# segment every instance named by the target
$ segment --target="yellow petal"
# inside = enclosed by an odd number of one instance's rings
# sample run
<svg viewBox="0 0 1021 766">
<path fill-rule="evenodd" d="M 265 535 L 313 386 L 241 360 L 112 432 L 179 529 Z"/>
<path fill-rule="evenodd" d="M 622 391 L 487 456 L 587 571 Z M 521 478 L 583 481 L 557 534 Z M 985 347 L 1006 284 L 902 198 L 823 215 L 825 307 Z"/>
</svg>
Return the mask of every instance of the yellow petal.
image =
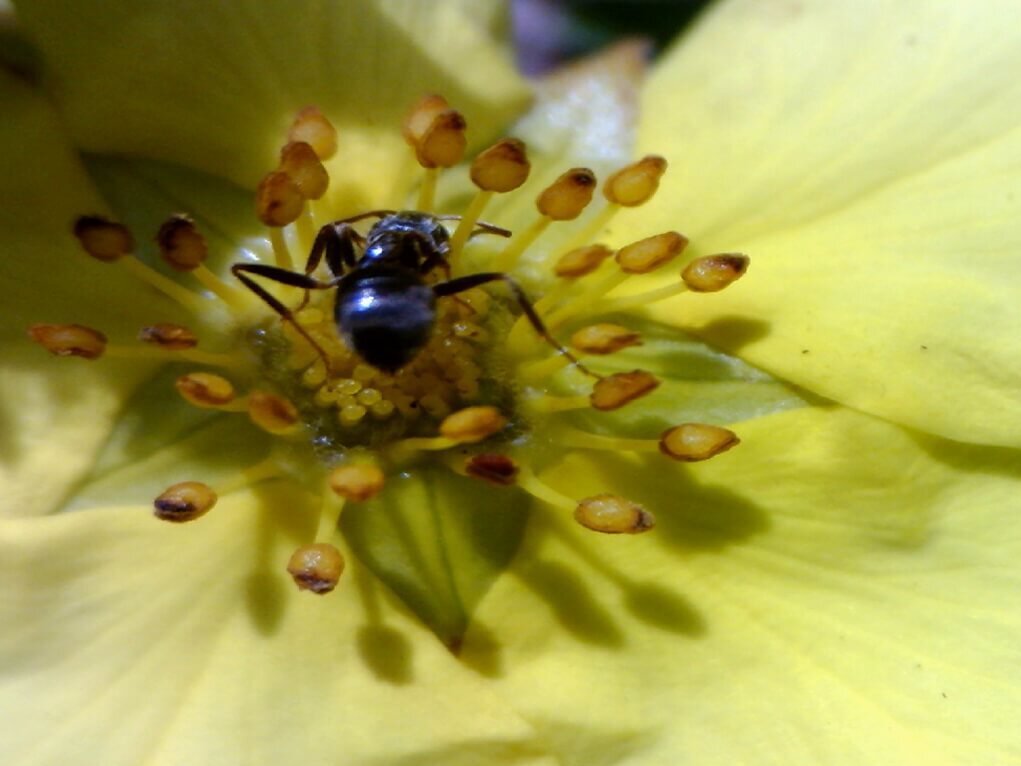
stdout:
<svg viewBox="0 0 1021 766">
<path fill-rule="evenodd" d="M 745 0 L 718 5 L 663 62 L 644 93 L 640 149 L 664 153 L 672 163 L 657 197 L 672 204 L 643 206 L 635 215 L 645 232 L 673 225 L 693 237 L 693 255 L 720 250 L 749 252 L 754 262 L 746 278 L 720 296 L 700 296 L 654 312 L 695 327 L 702 336 L 781 377 L 842 402 L 916 428 L 957 439 L 1003 445 L 1021 445 L 1021 347 L 1013 328 L 1021 325 L 1016 253 L 1021 245 L 1021 197 L 1014 192 L 1021 165 L 1021 86 L 1012 74 L 1021 64 L 1013 23 L 1016 7 L 1012 2 L 982 2 L 979 8 L 924 2 L 896 5 L 881 2 L 768 4 Z"/>
<path fill-rule="evenodd" d="M 147 373 L 148 366 L 54 358 L 28 341 L 24 331 L 29 324 L 40 322 L 75 322 L 94 326 L 114 338 L 131 336 L 155 309 L 168 318 L 176 317 L 175 308 L 139 284 L 118 268 L 92 260 L 82 253 L 70 230 L 77 215 L 104 211 L 104 207 L 60 129 L 59 121 L 36 91 L 0 70 L 0 97 L 5 117 L 0 123 L 0 200 L 1 287 L 5 321 L 0 329 L 0 347 L 4 360 L 0 375 L 0 429 L 3 433 L 0 467 L 0 491 L 3 495 L 2 514 L 38 514 L 50 512 L 93 459 L 127 391 Z"/>
<path fill-rule="evenodd" d="M 612 742 L 618 762 L 723 764 L 1006 763 L 1021 759 L 1021 737 L 1011 722 L 1021 702 L 1017 596 L 1021 583 L 1021 539 L 1014 533 L 1021 495 L 1017 452 L 913 436 L 894 426 L 843 408 L 804 408 L 741 424 L 741 447 L 686 470 L 650 460 L 571 458 L 546 477 L 562 491 L 581 495 L 597 490 L 623 493 L 657 513 L 657 528 L 642 537 L 624 539 L 593 535 L 548 507 L 541 509 L 509 576 L 496 585 L 477 612 L 478 631 L 469 630 L 464 657 L 492 677 L 493 686 L 558 747 L 565 761 Z"/>
<path fill-rule="evenodd" d="M 502 125 L 520 106 L 525 93 L 504 49 L 495 43 L 487 30 L 494 13 L 487 1 L 475 19 L 461 3 L 408 4 L 403 2 L 292 3 L 251 0 L 247 3 L 174 5 L 159 2 L 101 3 L 26 2 L 19 5 L 20 19 L 41 47 L 49 84 L 76 142 L 92 151 L 165 159 L 226 177 L 251 188 L 273 166 L 290 118 L 307 104 L 317 104 L 337 126 L 346 167 L 354 181 L 375 181 L 372 191 L 394 178 L 395 161 L 408 155 L 396 131 L 406 107 L 425 91 L 439 91 L 473 119 L 473 134 L 478 139 Z"/>
<path fill-rule="evenodd" d="M 468 672 L 356 564 L 346 572 L 336 592 L 322 598 L 298 592 L 283 569 L 291 550 L 315 529 L 304 497 L 278 485 L 224 497 L 203 519 L 180 527 L 158 522 L 142 507 L 110 508 L 37 520 L 6 521 L 0 527 L 0 619 L 6 627 L 0 636 L 0 706 L 5 724 L 5 764 L 99 763 L 120 765 L 201 763 L 488 764 L 552 764 L 537 745 L 530 727 Z"/>
</svg>

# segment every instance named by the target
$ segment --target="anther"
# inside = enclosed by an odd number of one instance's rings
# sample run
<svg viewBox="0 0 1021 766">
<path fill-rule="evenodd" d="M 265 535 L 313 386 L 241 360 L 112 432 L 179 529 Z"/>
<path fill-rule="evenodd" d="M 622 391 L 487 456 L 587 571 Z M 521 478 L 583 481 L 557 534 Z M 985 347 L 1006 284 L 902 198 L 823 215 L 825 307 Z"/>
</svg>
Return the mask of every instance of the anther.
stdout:
<svg viewBox="0 0 1021 766">
<path fill-rule="evenodd" d="M 572 220 L 578 217 L 591 200 L 596 184 L 596 178 L 593 172 L 586 168 L 574 168 L 564 173 L 552 184 L 540 193 L 536 201 L 536 205 L 540 213 L 547 218 L 558 221 Z"/>
<path fill-rule="evenodd" d="M 718 426 L 692 423 L 686 423 L 669 429 L 662 434 L 659 441 L 659 449 L 665 455 L 673 459 L 684 462 L 696 462 L 709 459 L 739 444 L 741 440 L 732 431 Z"/>
<path fill-rule="evenodd" d="M 213 508 L 218 499 L 216 493 L 207 485 L 199 482 L 187 481 L 175 484 L 168 488 L 154 500 L 154 515 L 161 520 L 180 523 L 193 520 L 203 515 Z"/>
<path fill-rule="evenodd" d="M 175 386 L 180 395 L 187 401 L 193 405 L 202 408 L 219 408 L 232 402 L 235 398 L 235 390 L 230 381 L 218 375 L 204 372 L 195 372 L 178 377 L 175 382 Z"/>
<path fill-rule="evenodd" d="M 43 347 L 52 354 L 63 357 L 75 356 L 90 360 L 100 358 L 106 349 L 107 339 L 103 333 L 88 327 L 76 324 L 34 324 L 29 327 L 27 332 L 30 339 Z"/>
<path fill-rule="evenodd" d="M 336 586 L 345 567 L 344 557 L 336 547 L 331 544 L 321 542 L 304 545 L 296 549 L 288 561 L 287 568 L 297 586 L 302 590 L 307 590 L 319 595 L 331 592 Z"/>
<path fill-rule="evenodd" d="M 608 494 L 601 494 L 581 500 L 574 512 L 575 520 L 584 527 L 597 532 L 609 534 L 634 534 L 648 531 L 655 526 L 655 517 L 640 505 L 621 497 Z"/>
<path fill-rule="evenodd" d="M 450 109 L 450 105 L 442 96 L 435 94 L 427 94 L 418 100 L 409 110 L 402 125 L 402 133 L 407 143 L 414 148 L 418 145 L 439 114 Z"/>
<path fill-rule="evenodd" d="M 247 396 L 247 409 L 249 417 L 254 424 L 271 434 L 282 435 L 293 433 L 300 425 L 300 416 L 294 405 L 286 399 L 275 394 L 256 390 Z"/>
<path fill-rule="evenodd" d="M 305 142 L 311 146 L 320 160 L 326 160 L 332 157 L 337 151 L 337 131 L 317 106 L 308 106 L 299 111 L 288 131 L 287 137 L 290 142 Z"/>
<path fill-rule="evenodd" d="M 134 252 L 135 242 L 130 230 L 122 224 L 114 222 L 100 216 L 86 215 L 78 218 L 74 223 L 73 232 L 83 248 L 89 255 L 101 261 L 111 262 Z"/>
<path fill-rule="evenodd" d="M 603 194 L 609 202 L 626 207 L 638 206 L 649 200 L 658 188 L 659 182 L 667 166 L 666 160 L 660 156 L 650 155 L 617 171 L 608 178 L 603 187 Z"/>
<path fill-rule="evenodd" d="M 329 474 L 328 483 L 333 492 L 344 499 L 359 502 L 363 502 L 377 495 L 383 488 L 385 479 L 383 471 L 372 463 L 343 465 L 336 468 Z"/>
<path fill-rule="evenodd" d="M 706 256 L 691 262 L 682 272 L 682 279 L 689 289 L 695 292 L 715 292 L 725 288 L 738 279 L 746 272 L 750 260 L 746 255 L 733 253 Z"/>
<path fill-rule="evenodd" d="M 498 454 L 479 454 L 469 457 L 464 464 L 464 470 L 467 475 L 498 486 L 511 486 L 515 484 L 519 471 L 517 464 L 509 456 Z"/>
<path fill-rule="evenodd" d="M 256 194 L 256 213 L 261 222 L 270 227 L 279 228 L 294 222 L 301 214 L 304 204 L 304 198 L 297 184 L 286 172 L 274 171 L 265 176 L 259 184 Z"/>
<path fill-rule="evenodd" d="M 163 323 L 144 327 L 138 332 L 138 339 L 143 342 L 173 351 L 184 350 L 194 348 L 198 343 L 198 338 L 192 331 L 185 327 L 172 324 Z"/>
<path fill-rule="evenodd" d="M 307 199 L 316 200 L 321 198 L 325 193 L 329 185 L 329 176 L 317 153 L 309 143 L 302 141 L 291 141 L 281 149 L 279 170 L 285 173 L 292 179 L 302 195 Z"/>
<path fill-rule="evenodd" d="M 558 277 L 567 278 L 575 278 L 584 276 L 596 270 L 613 252 L 606 246 L 598 244 L 575 248 L 561 256 L 553 267 L 554 272 Z"/>
<path fill-rule="evenodd" d="M 674 231 L 671 231 L 643 239 L 621 248 L 616 254 L 615 259 L 622 271 L 631 274 L 641 274 L 650 272 L 668 262 L 682 252 L 688 243 L 687 238 Z"/>
<path fill-rule="evenodd" d="M 608 411 L 615 410 L 637 399 L 646 395 L 657 388 L 661 382 L 650 373 L 640 370 L 635 370 L 630 372 L 615 373 L 601 379 L 594 384 L 589 400 L 591 407 L 601 411 Z"/>
<path fill-rule="evenodd" d="M 462 443 L 474 443 L 485 439 L 503 429 L 507 422 L 496 407 L 489 406 L 474 406 L 463 409 L 448 416 L 441 423 L 439 429 L 441 436 Z"/>
<path fill-rule="evenodd" d="M 575 348 L 586 353 L 602 355 L 614 353 L 624 348 L 641 344 L 640 333 L 618 325 L 607 323 L 601 323 L 582 328 L 574 333 L 571 338 L 571 345 Z"/>
<path fill-rule="evenodd" d="M 423 168 L 446 168 L 454 166 L 462 160 L 467 144 L 466 133 L 467 124 L 463 116 L 455 110 L 447 109 L 437 115 L 415 146 L 416 156 Z"/>
<path fill-rule="evenodd" d="M 208 248 L 205 238 L 197 229 L 193 220 L 185 215 L 175 215 L 163 223 L 158 231 L 156 239 L 163 260 L 174 269 L 180 271 L 193 271 L 207 258 Z"/>
<path fill-rule="evenodd" d="M 473 184 L 483 191 L 505 193 L 518 188 L 527 180 L 530 170 L 530 164 L 527 158 L 525 144 L 520 140 L 513 138 L 505 138 L 476 156 L 471 166 L 470 175 Z"/>
</svg>

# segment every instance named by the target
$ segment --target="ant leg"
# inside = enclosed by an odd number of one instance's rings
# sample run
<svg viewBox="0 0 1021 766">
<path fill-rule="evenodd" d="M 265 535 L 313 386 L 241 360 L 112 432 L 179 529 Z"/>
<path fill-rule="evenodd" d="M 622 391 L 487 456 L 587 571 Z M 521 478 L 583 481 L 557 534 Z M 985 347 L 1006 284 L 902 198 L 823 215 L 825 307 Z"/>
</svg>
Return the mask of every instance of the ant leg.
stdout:
<svg viewBox="0 0 1021 766">
<path fill-rule="evenodd" d="M 242 263 L 231 266 L 232 274 L 280 316 L 282 320 L 287 322 L 311 345 L 323 362 L 328 375 L 332 372 L 329 359 L 323 349 L 294 318 L 292 311 L 247 275 L 250 274 L 260 276 L 282 284 L 305 288 L 306 293 L 312 289 L 329 289 L 336 286 L 334 281 L 322 283 L 310 276 L 291 272 L 278 267 L 261 264 L 248 264 Z"/>
<path fill-rule="evenodd" d="M 502 281 L 509 287 L 526 317 L 537 333 L 541 337 L 582 372 L 590 377 L 601 380 L 602 376 L 590 370 L 551 335 L 522 288 L 510 275 L 500 272 L 484 272 L 461 277 L 435 285 L 432 290 L 437 297 L 449 296 L 485 284 L 496 281 Z"/>
<path fill-rule="evenodd" d="M 349 223 L 335 222 L 322 226 L 318 232 L 305 265 L 304 275 L 311 275 L 325 256 L 328 268 L 334 277 L 340 277 L 348 270 L 353 270 L 356 265 L 356 246 L 364 245 L 364 239 Z M 310 288 L 306 288 L 301 302 L 294 310 L 299 311 L 307 305 L 310 295 Z"/>
<path fill-rule="evenodd" d="M 504 237 L 512 237 L 512 231 L 484 222 L 475 222 L 475 228 L 469 236 L 473 236 L 480 233 L 488 233 Z M 435 217 L 439 220 L 452 220 L 461 221 L 464 216 L 458 215 L 444 215 Z"/>
</svg>

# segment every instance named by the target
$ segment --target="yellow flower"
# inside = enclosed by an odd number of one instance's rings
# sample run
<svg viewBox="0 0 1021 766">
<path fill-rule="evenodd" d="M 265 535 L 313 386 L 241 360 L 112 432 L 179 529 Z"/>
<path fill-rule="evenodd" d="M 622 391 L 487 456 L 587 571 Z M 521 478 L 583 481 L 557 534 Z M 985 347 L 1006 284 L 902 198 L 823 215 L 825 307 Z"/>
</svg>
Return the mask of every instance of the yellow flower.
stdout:
<svg viewBox="0 0 1021 766">
<path fill-rule="evenodd" d="M 381 584 L 354 566 L 352 587 L 323 601 L 286 588 L 278 567 L 314 523 L 312 503 L 278 482 L 231 494 L 198 523 L 168 530 L 138 510 L 152 477 L 185 467 L 224 476 L 246 464 L 247 437 L 231 426 L 189 440 L 192 423 L 156 426 L 166 446 L 118 415 L 145 371 L 137 365 L 55 364 L 19 339 L 33 321 L 83 321 L 114 330 L 151 322 L 152 302 L 118 272 L 83 259 L 57 232 L 101 202 L 60 127 L 82 148 L 170 160 L 254 187 L 294 106 L 317 102 L 351 139 L 352 199 L 368 207 L 398 170 L 388 131 L 407 102 L 423 90 L 443 89 L 485 136 L 519 105 L 520 91 L 489 37 L 497 15 L 460 16 L 457 4 L 411 19 L 404 4 L 319 6 L 308 16 L 260 2 L 246 13 L 133 4 L 121 14 L 24 4 L 21 18 L 41 47 L 60 120 L 36 91 L 3 74 L 3 232 L 13 256 L 0 262 L 4 296 L 4 521 L 0 528 L 0 694 L 6 763 L 734 763 L 1004 763 L 1018 760 L 1018 538 L 1010 524 L 1018 503 L 1017 306 L 1012 255 L 1021 231 L 1012 183 L 1021 163 L 1010 3 L 973 6 L 747 2 L 717 6 L 660 64 L 643 91 L 638 152 L 657 151 L 672 161 L 655 204 L 614 219 L 607 236 L 616 243 L 677 226 L 691 237 L 696 254 L 738 249 L 756 256 L 754 277 L 714 299 L 653 305 L 650 318 L 683 327 L 805 389 L 814 406 L 724 382 L 731 404 L 680 378 L 694 346 L 659 336 L 639 353 L 677 397 L 698 393 L 741 422 L 741 448 L 689 470 L 636 454 L 574 451 L 541 477 L 568 496 L 617 491 L 660 511 L 655 532 L 635 538 L 600 537 L 537 505 L 513 561 L 468 554 L 443 585 L 472 600 L 457 658 Z M 538 149 L 568 157 L 597 131 L 554 133 L 563 102 L 531 117 Z M 163 194 L 187 193 L 237 242 L 227 188 L 204 191 L 192 174 Z M 597 116 L 605 77 L 571 80 L 571 125 Z M 108 160 L 90 160 L 91 177 L 130 198 L 135 192 Z M 126 412 L 159 417 L 162 399 L 145 395 Z M 429 492 L 420 482 L 392 501 L 405 509 Z M 633 430 L 642 418 L 624 409 L 614 425 Z M 701 357 L 701 365 L 740 365 L 730 357 Z M 55 515 L 92 499 L 109 506 Z M 363 519 L 345 531 L 371 532 L 378 519 Z M 440 560 L 450 547 L 415 542 Z"/>
</svg>

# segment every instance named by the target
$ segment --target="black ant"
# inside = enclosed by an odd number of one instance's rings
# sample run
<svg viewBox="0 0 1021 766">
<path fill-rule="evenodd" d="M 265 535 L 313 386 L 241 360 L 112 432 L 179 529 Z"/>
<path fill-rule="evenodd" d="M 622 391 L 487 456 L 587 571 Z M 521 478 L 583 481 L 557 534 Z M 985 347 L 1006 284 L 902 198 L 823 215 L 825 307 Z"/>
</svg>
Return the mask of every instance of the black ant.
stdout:
<svg viewBox="0 0 1021 766">
<path fill-rule="evenodd" d="M 598 378 L 552 337 L 520 286 L 508 273 L 483 272 L 450 279 L 449 235 L 441 220 L 457 220 L 459 216 L 438 216 L 412 211 L 376 210 L 326 224 L 318 231 L 302 274 L 271 265 L 241 263 L 232 265 L 231 272 L 307 340 L 318 353 L 329 371 L 329 359 L 317 342 L 294 319 L 293 312 L 248 276 L 254 275 L 307 290 L 318 290 L 337 289 L 333 316 L 343 340 L 370 365 L 391 374 L 410 362 L 428 342 L 435 322 L 436 299 L 457 294 L 489 282 L 500 281 L 506 283 L 537 333 L 585 374 Z M 481 222 L 475 232 L 510 237 L 512 232 Z M 324 257 L 333 279 L 323 282 L 311 276 Z M 363 236 L 351 225 L 372 216 L 381 219 Z M 424 277 L 438 267 L 448 279 L 429 285 Z"/>
</svg>

